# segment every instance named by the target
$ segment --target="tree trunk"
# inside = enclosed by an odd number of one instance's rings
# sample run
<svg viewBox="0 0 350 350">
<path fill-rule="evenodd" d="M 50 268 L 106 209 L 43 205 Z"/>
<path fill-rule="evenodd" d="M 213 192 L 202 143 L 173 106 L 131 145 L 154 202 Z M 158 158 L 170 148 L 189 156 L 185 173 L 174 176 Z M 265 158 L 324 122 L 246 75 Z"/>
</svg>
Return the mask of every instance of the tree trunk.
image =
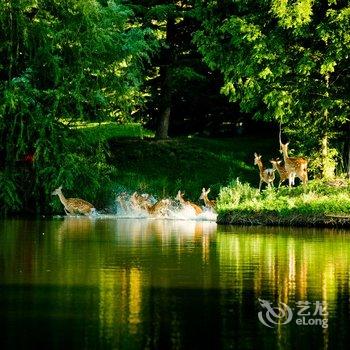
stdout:
<svg viewBox="0 0 350 350">
<path fill-rule="evenodd" d="M 163 61 L 160 68 L 160 73 L 161 87 L 159 109 L 159 114 L 157 120 L 156 133 L 155 137 L 160 140 L 168 138 L 169 125 L 170 121 L 171 109 L 171 99 L 172 95 L 171 78 L 171 67 L 175 60 L 174 55 L 174 49 L 173 47 L 175 31 L 175 22 L 174 18 L 168 18 L 167 22 L 166 31 L 166 42 L 167 48 L 164 54 Z"/>
<path fill-rule="evenodd" d="M 170 118 L 171 110 L 171 89 L 168 82 L 169 78 L 168 67 L 161 67 L 161 77 L 162 81 L 161 86 L 161 98 L 158 118 L 157 123 L 156 136 L 155 134 L 156 139 L 163 140 L 168 138 L 168 134 Z"/>
<path fill-rule="evenodd" d="M 169 105 L 167 108 L 163 110 L 159 116 L 159 119 L 156 134 L 156 139 L 161 140 L 167 139 L 168 137 L 169 124 L 171 108 Z"/>
<path fill-rule="evenodd" d="M 321 147 L 322 167 L 322 178 L 326 179 L 330 179 L 334 178 L 335 170 L 335 162 L 332 156 L 329 151 L 329 144 L 328 135 L 326 134 L 325 133 L 321 141 Z"/>
<path fill-rule="evenodd" d="M 322 170 L 322 178 L 326 179 L 330 179 L 334 178 L 336 165 L 334 157 L 329 149 L 328 126 L 328 122 L 329 112 L 327 107 L 323 112 L 324 118 L 324 131 L 321 142 L 321 151 L 322 167 L 321 172 Z M 329 79 L 330 77 L 328 73 L 325 77 L 326 86 L 327 90 L 326 94 L 325 94 L 328 99 L 329 95 Z"/>
<path fill-rule="evenodd" d="M 345 139 L 346 141 L 345 145 L 347 145 L 344 147 L 348 149 L 345 149 L 345 152 L 347 152 L 347 159 L 346 163 L 347 175 L 349 179 L 350 177 L 350 122 L 348 122 L 347 125 L 347 134 Z"/>
</svg>

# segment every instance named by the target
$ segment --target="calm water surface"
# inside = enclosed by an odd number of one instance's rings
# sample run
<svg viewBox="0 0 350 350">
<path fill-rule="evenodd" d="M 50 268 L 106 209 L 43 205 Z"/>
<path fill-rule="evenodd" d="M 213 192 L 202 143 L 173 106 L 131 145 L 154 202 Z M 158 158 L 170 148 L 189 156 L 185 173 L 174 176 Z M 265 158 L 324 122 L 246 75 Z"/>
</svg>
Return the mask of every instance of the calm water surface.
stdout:
<svg viewBox="0 0 350 350">
<path fill-rule="evenodd" d="M 0 222 L 0 348 L 71 349 L 287 349 L 292 348 L 335 349 L 348 348 L 350 343 L 349 284 L 350 272 L 350 231 L 252 227 L 244 228 L 219 226 L 211 222 L 156 220 L 133 220 L 109 218 L 92 219 L 83 217 L 40 220 L 9 220 Z M 318 318 L 328 323 L 328 329 L 319 325 L 296 325 L 300 301 L 310 303 L 305 319 Z M 260 305 L 259 298 L 271 302 L 275 312 L 285 304 L 290 307 L 293 319 L 276 318 Z M 327 307 L 315 315 L 317 302 L 324 302 Z M 258 312 L 271 328 L 261 323 L 258 317 Z"/>
</svg>

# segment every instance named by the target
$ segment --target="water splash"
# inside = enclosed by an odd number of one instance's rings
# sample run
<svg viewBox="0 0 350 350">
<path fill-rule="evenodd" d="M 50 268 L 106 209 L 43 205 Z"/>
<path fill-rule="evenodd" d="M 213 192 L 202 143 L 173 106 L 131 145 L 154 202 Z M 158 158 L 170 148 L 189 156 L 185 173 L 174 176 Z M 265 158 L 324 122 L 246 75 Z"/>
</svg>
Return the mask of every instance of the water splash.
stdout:
<svg viewBox="0 0 350 350">
<path fill-rule="evenodd" d="M 202 207 L 203 211 L 197 215 L 193 207 L 189 205 L 182 205 L 178 202 L 171 199 L 164 199 L 161 201 L 166 201 L 170 203 L 165 209 L 158 213 L 154 213 L 150 214 L 145 208 L 137 205 L 132 201 L 132 195 L 125 193 L 117 194 L 114 211 L 114 216 L 122 218 L 137 218 L 183 220 L 208 221 L 216 221 L 217 217 L 217 213 L 212 208 Z M 138 198 L 147 198 L 150 204 L 153 205 L 158 202 L 156 198 L 146 193 L 141 194 Z"/>
<path fill-rule="evenodd" d="M 207 221 L 216 221 L 217 217 L 217 213 L 210 209 L 204 207 L 202 213 L 198 215 L 196 215 L 195 211 L 192 207 L 188 206 L 183 206 L 185 207 L 176 208 L 172 208 L 168 213 L 168 218 L 178 220 L 186 220 Z"/>
</svg>

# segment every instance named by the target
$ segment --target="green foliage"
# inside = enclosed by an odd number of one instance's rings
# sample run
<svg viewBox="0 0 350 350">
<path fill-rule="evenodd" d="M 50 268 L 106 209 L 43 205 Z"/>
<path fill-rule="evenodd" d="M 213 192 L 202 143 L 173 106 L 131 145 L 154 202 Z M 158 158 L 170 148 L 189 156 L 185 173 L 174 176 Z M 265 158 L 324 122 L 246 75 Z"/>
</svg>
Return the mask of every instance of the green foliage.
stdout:
<svg viewBox="0 0 350 350">
<path fill-rule="evenodd" d="M 247 183 L 243 183 L 238 180 L 232 182 L 229 186 L 225 187 L 220 190 L 219 198 L 217 206 L 219 210 L 224 209 L 228 207 L 237 208 L 243 203 L 251 203 L 253 206 L 259 197 L 259 193 L 258 189 L 253 188 Z"/>
<path fill-rule="evenodd" d="M 1 172 L 0 173 L 0 189 L 1 187 L 0 196 L 0 209 L 1 211 L 6 213 L 8 209 L 15 209 L 19 208 L 21 203 L 16 191 L 16 183 L 14 177 L 13 179 L 13 174 L 8 174 Z"/>
<path fill-rule="evenodd" d="M 61 122 L 63 118 L 71 122 L 86 120 L 126 120 L 134 109 L 139 108 L 144 102 L 142 90 L 143 77 L 143 64 L 150 59 L 150 54 L 156 44 L 148 29 L 130 26 L 131 10 L 116 1 L 101 2 L 96 0 L 71 0 L 67 1 L 47 0 L 28 1 L 22 0 L 6 0 L 1 3 L 0 20 L 0 124 L 0 170 L 6 180 L 2 180 L 8 191 L 0 197 L 1 208 L 13 210 L 29 206 L 47 210 L 46 204 L 53 186 L 58 184 L 77 188 L 83 183 L 82 194 L 101 189 L 111 171 L 105 162 L 104 147 L 99 139 L 94 150 L 89 142 Z M 27 176 L 25 181 L 19 176 L 24 169 Z M 26 199 L 27 203 L 17 203 L 20 197 Z"/>
<path fill-rule="evenodd" d="M 228 96 L 230 100 L 239 102 L 242 111 L 252 113 L 259 119 L 282 121 L 284 131 L 288 133 L 303 146 L 308 153 L 313 152 L 319 147 L 320 140 L 325 137 L 331 142 L 343 137 L 339 131 L 347 120 L 350 111 L 348 57 L 350 46 L 350 8 L 348 2 L 321 2 L 308 0 L 294 1 L 286 1 L 274 0 L 270 2 L 264 0 L 250 1 L 235 1 L 231 6 L 229 1 L 197 2 L 203 22 L 201 29 L 195 34 L 195 41 L 206 62 L 210 68 L 221 72 L 224 78 L 222 92 Z M 338 147 L 337 141 L 329 146 Z"/>
<path fill-rule="evenodd" d="M 164 1 L 156 0 L 152 1 L 130 0 L 128 2 L 134 10 L 136 15 L 135 24 L 144 28 L 149 28 L 157 38 L 158 48 L 151 61 L 149 68 L 149 76 L 147 80 L 147 92 L 150 96 L 147 100 L 147 113 L 150 117 L 149 126 L 156 130 L 156 137 L 165 139 L 168 135 L 168 125 L 166 121 L 170 112 L 170 133 L 187 134 L 193 130 L 184 130 L 184 127 L 202 129 L 209 123 L 220 123 L 218 116 L 223 116 L 222 107 L 225 106 L 229 110 L 225 116 L 229 118 L 238 118 L 233 113 L 225 98 L 221 96 L 217 87 L 219 76 L 208 71 L 192 41 L 193 35 L 200 25 L 196 15 L 195 0 L 183 0 L 179 1 L 169 0 Z"/>
<path fill-rule="evenodd" d="M 41 178 L 49 183 L 51 182 L 51 186 L 45 187 L 48 189 L 47 196 L 49 196 L 52 188 L 63 186 L 65 195 L 71 193 L 72 195 L 81 197 L 93 203 L 98 208 L 102 208 L 110 202 L 113 186 L 112 179 L 116 178 L 117 171 L 115 167 L 107 164 L 105 157 L 106 152 L 101 145 L 95 150 L 91 150 L 91 156 L 87 157 L 78 153 L 71 153 L 64 157 L 58 173 L 49 173 L 47 168 L 40 172 Z M 59 201 L 55 201 L 54 209 L 58 209 L 62 210 L 62 206 Z"/>
</svg>

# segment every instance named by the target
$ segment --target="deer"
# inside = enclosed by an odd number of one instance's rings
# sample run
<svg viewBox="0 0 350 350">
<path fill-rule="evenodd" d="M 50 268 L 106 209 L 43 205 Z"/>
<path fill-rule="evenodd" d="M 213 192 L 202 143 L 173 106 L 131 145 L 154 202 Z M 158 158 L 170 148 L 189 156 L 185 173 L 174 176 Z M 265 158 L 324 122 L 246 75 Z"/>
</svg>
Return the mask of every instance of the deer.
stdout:
<svg viewBox="0 0 350 350">
<path fill-rule="evenodd" d="M 177 199 L 183 207 L 189 206 L 193 208 L 194 210 L 196 215 L 198 215 L 202 213 L 203 211 L 199 206 L 194 203 L 190 202 L 191 201 L 186 201 L 184 198 L 185 193 L 180 190 L 179 190 L 176 197 L 176 201 Z"/>
<path fill-rule="evenodd" d="M 215 205 L 216 205 L 216 201 L 214 200 L 210 200 L 208 199 L 208 195 L 210 191 L 210 189 L 209 187 L 207 191 L 205 188 L 202 188 L 202 192 L 199 198 L 199 199 L 204 201 L 205 207 L 214 209 Z"/>
<path fill-rule="evenodd" d="M 152 204 L 146 201 L 145 202 L 141 204 L 141 208 L 147 211 L 148 214 L 154 216 L 159 214 L 164 215 L 165 215 L 168 208 L 170 204 L 170 200 L 168 199 L 163 199 L 156 202 L 156 203 L 152 205 Z"/>
<path fill-rule="evenodd" d="M 254 153 L 254 165 L 258 165 L 259 169 L 260 180 L 259 185 L 259 191 L 260 193 L 262 183 L 265 182 L 269 188 L 270 187 L 274 185 L 273 184 L 275 177 L 275 170 L 270 168 L 265 168 L 265 167 L 262 162 L 261 157 L 263 156 L 256 154 L 258 153 Z"/>
<path fill-rule="evenodd" d="M 301 157 L 289 157 L 288 154 L 288 148 L 289 142 L 285 144 L 284 144 L 280 141 L 281 152 L 283 153 L 286 171 L 288 172 L 289 186 L 290 187 L 294 184 L 294 180 L 296 175 L 302 182 L 305 186 L 308 180 L 307 169 L 308 162 L 305 158 Z"/>
<path fill-rule="evenodd" d="M 286 169 L 284 165 L 280 164 L 283 162 L 278 158 L 274 159 L 271 159 L 270 161 L 274 169 L 278 172 L 280 179 L 278 187 L 279 188 L 284 181 L 288 179 L 289 179 L 289 174 Z M 293 184 L 294 182 L 294 177 L 293 179 Z"/>
<path fill-rule="evenodd" d="M 96 210 L 92 204 L 82 199 L 78 198 L 65 198 L 65 197 L 62 192 L 62 186 L 59 187 L 52 192 L 52 195 L 58 195 L 59 198 L 64 207 L 64 210 L 67 215 L 70 214 L 81 214 L 88 215 L 92 214 L 96 212 Z"/>
<path fill-rule="evenodd" d="M 132 204 L 133 209 L 144 209 L 144 207 L 148 204 L 152 204 L 149 200 L 149 195 L 141 195 L 136 192 L 134 192 L 130 198 L 131 206 Z"/>
</svg>

